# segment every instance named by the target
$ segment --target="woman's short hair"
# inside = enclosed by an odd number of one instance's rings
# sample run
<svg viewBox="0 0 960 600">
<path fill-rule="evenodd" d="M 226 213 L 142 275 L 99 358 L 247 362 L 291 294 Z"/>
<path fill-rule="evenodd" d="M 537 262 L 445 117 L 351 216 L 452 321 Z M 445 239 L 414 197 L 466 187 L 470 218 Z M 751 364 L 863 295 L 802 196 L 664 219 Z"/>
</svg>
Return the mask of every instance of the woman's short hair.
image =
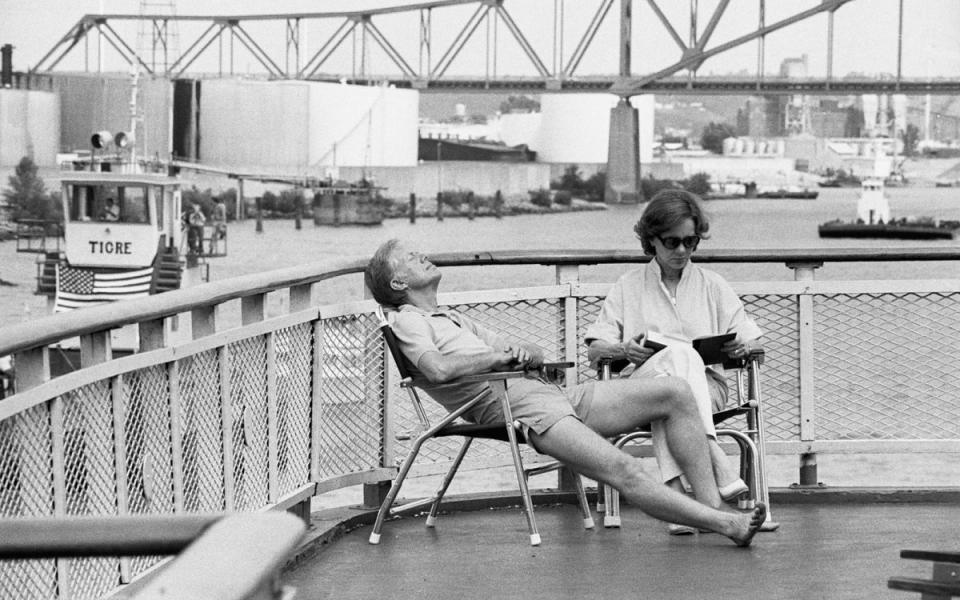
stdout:
<svg viewBox="0 0 960 600">
<path fill-rule="evenodd" d="M 406 296 L 405 292 L 393 289 L 391 283 L 394 276 L 393 251 L 399 243 L 399 239 L 392 239 L 383 243 L 376 251 L 366 267 L 364 274 L 365 285 L 371 292 L 375 300 L 382 305 L 394 307 L 398 307 L 406 301 Z"/>
<path fill-rule="evenodd" d="M 709 222 L 700 205 L 699 198 L 693 193 L 680 189 L 666 189 L 658 192 L 652 197 L 634 228 L 636 234 L 640 241 L 645 254 L 653 256 L 656 252 L 652 242 L 653 238 L 673 228 L 688 218 L 693 220 L 696 235 L 704 239 L 708 239 Z"/>
</svg>

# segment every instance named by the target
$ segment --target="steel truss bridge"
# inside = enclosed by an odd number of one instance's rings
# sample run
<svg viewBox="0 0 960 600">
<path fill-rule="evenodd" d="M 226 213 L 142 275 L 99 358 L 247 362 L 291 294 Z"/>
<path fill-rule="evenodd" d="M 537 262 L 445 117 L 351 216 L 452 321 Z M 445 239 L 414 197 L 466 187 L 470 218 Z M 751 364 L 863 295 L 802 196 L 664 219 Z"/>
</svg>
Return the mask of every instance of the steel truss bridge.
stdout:
<svg viewBox="0 0 960 600">
<path fill-rule="evenodd" d="M 838 76 L 835 72 L 835 16 L 857 0 L 822 0 L 784 14 L 781 2 L 744 0 L 750 7 L 732 6 L 730 0 L 717 0 L 711 10 L 701 11 L 697 0 L 678 10 L 682 2 L 659 0 L 599 0 L 595 2 L 562 0 L 440 0 L 359 11 L 221 16 L 138 14 L 84 15 L 30 71 L 44 74 L 62 66 L 65 58 L 81 49 L 85 70 L 94 58 L 103 66 L 105 41 L 127 66 L 158 77 L 237 76 L 237 62 L 252 60 L 260 75 L 270 78 L 394 85 L 429 92 L 609 92 L 625 97 L 649 93 L 684 94 L 842 95 L 866 93 L 960 94 L 960 77 L 908 76 L 904 60 L 931 53 L 924 40 L 909 39 L 904 34 L 905 15 L 922 14 L 922 0 L 898 0 L 896 52 L 882 76 Z M 767 37 L 815 18 L 826 29 L 821 50 L 827 68 L 821 76 L 800 78 L 771 75 L 767 67 Z M 735 76 L 700 76 L 697 71 L 713 57 L 755 46 L 753 73 Z M 655 53 L 667 63 L 646 74 L 635 73 L 632 62 L 643 41 L 654 35 L 669 41 Z M 720 25 L 742 19 L 747 12 L 753 22 L 725 41 L 714 41 Z M 515 17 L 532 6 L 542 9 L 532 22 Z M 584 58 L 600 54 L 599 66 L 584 67 Z M 870 28 L 860 22 L 852 35 L 863 36 Z"/>
</svg>

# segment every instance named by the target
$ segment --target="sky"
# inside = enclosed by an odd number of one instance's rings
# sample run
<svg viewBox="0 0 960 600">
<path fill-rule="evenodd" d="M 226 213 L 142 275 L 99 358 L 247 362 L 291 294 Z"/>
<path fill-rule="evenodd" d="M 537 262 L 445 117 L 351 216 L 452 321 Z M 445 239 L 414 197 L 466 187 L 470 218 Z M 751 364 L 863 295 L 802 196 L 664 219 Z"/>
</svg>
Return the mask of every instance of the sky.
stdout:
<svg viewBox="0 0 960 600">
<path fill-rule="evenodd" d="M 29 70 L 85 14 L 110 13 L 137 14 L 146 3 L 148 12 L 166 12 L 164 0 L 0 0 L 0 43 L 14 45 L 14 70 Z M 834 76 L 855 72 L 868 74 L 895 73 L 897 66 L 897 0 L 855 0 L 836 11 L 834 31 Z M 960 5 L 956 0 L 905 0 L 903 70 L 905 76 L 956 76 L 960 71 Z M 227 15 L 350 10 L 407 4 L 411 0 L 277 0 L 270 2 L 247 0 L 182 0 L 175 8 L 177 14 Z M 783 59 L 808 55 L 808 72 L 813 76 L 826 74 L 827 50 L 827 18 L 823 14 L 770 35 L 766 41 L 766 71 L 775 71 Z M 657 20 L 646 2 L 634 0 L 634 74 L 650 73 L 679 59 L 680 49 Z M 549 61 L 554 44 L 553 13 L 556 0 L 506 0 L 504 4 L 544 61 Z M 578 75 L 604 74 L 616 72 L 617 0 L 581 65 Z M 758 24 L 760 0 L 732 0 L 716 31 L 711 46 L 753 31 Z M 376 22 L 416 70 L 417 53 L 416 11 L 402 16 L 382 17 Z M 601 0 L 559 0 L 565 12 L 562 55 L 568 57 Z M 433 14 L 434 63 L 475 9 L 473 4 L 461 7 L 439 9 Z M 706 62 L 699 72 L 705 75 L 757 70 L 757 43 L 751 43 Z M 498 74 L 531 74 L 533 68 L 501 25 L 497 33 L 500 49 L 494 71 Z M 483 46 L 484 30 L 481 26 L 448 74 L 481 74 L 492 67 Z M 272 55 L 282 56 L 284 33 L 282 20 L 270 25 L 251 26 L 251 33 Z M 816 4 L 818 0 L 766 0 L 767 24 Z M 689 35 L 689 1 L 659 2 L 682 39 Z M 317 44 L 328 37 L 340 21 L 328 20 L 312 24 Z M 205 26 L 181 24 L 179 34 L 183 47 L 197 38 Z M 78 46 L 60 66 L 60 70 L 82 69 L 84 52 Z M 698 0 L 700 30 L 704 28 L 718 0 Z M 259 69 L 251 57 L 238 55 L 235 73 Z M 107 70 L 121 70 L 112 49 L 105 53 Z M 207 52 L 201 68 L 216 70 L 212 50 Z M 392 69 L 385 56 L 371 56 L 372 64 Z M 341 65 L 347 65 L 348 43 L 340 50 Z M 135 30 L 122 34 L 131 41 L 137 39 Z M 309 34 L 303 43 L 309 48 Z"/>
</svg>

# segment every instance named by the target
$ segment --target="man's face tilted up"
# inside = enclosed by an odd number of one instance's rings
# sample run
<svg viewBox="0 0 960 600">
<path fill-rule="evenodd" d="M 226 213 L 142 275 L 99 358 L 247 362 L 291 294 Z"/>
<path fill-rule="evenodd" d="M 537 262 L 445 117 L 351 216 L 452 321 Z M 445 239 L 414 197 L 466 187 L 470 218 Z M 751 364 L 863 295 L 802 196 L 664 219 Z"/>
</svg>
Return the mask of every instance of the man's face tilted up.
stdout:
<svg viewBox="0 0 960 600">
<path fill-rule="evenodd" d="M 399 284 L 408 289 L 421 289 L 438 284 L 442 276 L 442 272 L 421 253 L 413 250 L 404 244 L 397 244 L 391 254 L 391 262 L 393 266 L 393 274 L 392 283 L 395 287 Z"/>
</svg>

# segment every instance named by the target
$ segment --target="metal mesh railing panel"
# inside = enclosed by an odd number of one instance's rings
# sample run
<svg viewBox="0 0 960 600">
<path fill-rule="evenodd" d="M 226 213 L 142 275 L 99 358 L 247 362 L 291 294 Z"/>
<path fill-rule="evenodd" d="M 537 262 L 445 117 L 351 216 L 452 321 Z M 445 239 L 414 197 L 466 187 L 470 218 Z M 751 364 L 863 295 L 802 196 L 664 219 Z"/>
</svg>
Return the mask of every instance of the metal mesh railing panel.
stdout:
<svg viewBox="0 0 960 600">
<path fill-rule="evenodd" d="M 381 434 L 384 425 L 381 404 L 384 387 L 384 368 L 381 336 L 376 319 L 372 313 L 322 319 L 320 355 L 319 405 L 317 417 L 320 431 L 318 445 L 320 478 L 329 477 L 368 469 L 382 463 Z"/>
<path fill-rule="evenodd" d="M 49 516 L 53 514 L 53 476 L 50 467 L 52 463 L 52 434 L 49 413 L 49 404 L 42 404 L 0 422 L 0 518 Z"/>
<path fill-rule="evenodd" d="M 747 312 L 763 331 L 762 342 L 765 352 L 764 361 L 761 367 L 761 382 L 763 394 L 763 414 L 766 440 L 798 440 L 800 435 L 799 394 L 799 317 L 796 296 L 768 295 L 746 295 L 742 297 Z"/>
<path fill-rule="evenodd" d="M 604 301 L 604 297 L 583 297 L 577 299 L 577 350 L 576 363 L 579 382 L 587 382 L 596 379 L 597 375 L 596 370 L 590 367 L 585 340 L 585 334 L 588 327 L 595 322 L 598 317 Z"/>
<path fill-rule="evenodd" d="M 162 365 L 130 373 L 123 377 L 126 405 L 124 428 L 126 455 L 126 475 L 128 490 L 128 511 L 133 514 L 170 514 L 174 507 L 169 399 L 166 371 Z"/>
<path fill-rule="evenodd" d="M 111 382 L 107 380 L 81 387 L 63 396 L 64 451 L 66 512 L 69 516 L 117 514 L 116 479 Z M 99 598 L 119 583 L 119 561 L 113 558 L 86 558 L 64 561 L 69 565 L 71 598 Z"/>
<path fill-rule="evenodd" d="M 179 363 L 179 427 L 182 437 L 184 505 L 185 512 L 217 512 L 225 509 L 223 449 L 222 391 L 220 381 L 220 362 L 217 351 L 211 350 L 182 359 Z"/>
<path fill-rule="evenodd" d="M 305 324 L 278 331 L 275 336 L 277 403 L 277 445 L 280 494 L 290 492 L 309 480 L 309 456 L 311 433 L 311 408 L 313 337 L 311 324 Z"/>
<path fill-rule="evenodd" d="M 129 373 L 123 377 L 125 406 L 124 433 L 126 457 L 126 474 L 128 511 L 133 514 L 170 514 L 174 512 L 174 495 L 170 417 L 170 397 L 166 368 L 163 364 Z M 138 575 L 159 561 L 162 557 L 134 557 L 130 562 L 133 576 Z"/>
<path fill-rule="evenodd" d="M 49 416 L 49 404 L 44 404 L 27 410 L 0 422 L 0 518 L 37 517 L 53 515 L 53 479 L 50 467 L 52 460 L 52 435 Z M 0 597 L 30 600 L 56 598 L 56 563 L 52 560 L 0 561 Z"/>
<path fill-rule="evenodd" d="M 232 426 L 235 509 L 240 510 L 254 510 L 268 504 L 268 429 L 266 340 L 263 336 L 241 340 L 228 345 L 230 360 L 230 385 L 233 422 Z"/>
<path fill-rule="evenodd" d="M 71 516 L 103 514 L 116 514 L 115 486 L 116 474 L 113 450 L 113 414 L 110 381 L 101 381 L 77 389 L 63 396 L 64 457 L 65 475 L 66 513 Z"/>
<path fill-rule="evenodd" d="M 816 388 L 816 437 L 823 439 L 960 439 L 960 405 L 954 400 L 960 396 L 960 381 L 955 362 L 960 334 L 960 312 L 956 308 L 960 294 L 923 293 L 882 294 L 815 296 L 815 369 L 818 374 Z"/>
<path fill-rule="evenodd" d="M 16 561 L 0 561 L 0 597 L 19 600 L 47 600 L 58 597 L 57 573 L 56 562 L 52 560 L 18 560 Z"/>
</svg>

